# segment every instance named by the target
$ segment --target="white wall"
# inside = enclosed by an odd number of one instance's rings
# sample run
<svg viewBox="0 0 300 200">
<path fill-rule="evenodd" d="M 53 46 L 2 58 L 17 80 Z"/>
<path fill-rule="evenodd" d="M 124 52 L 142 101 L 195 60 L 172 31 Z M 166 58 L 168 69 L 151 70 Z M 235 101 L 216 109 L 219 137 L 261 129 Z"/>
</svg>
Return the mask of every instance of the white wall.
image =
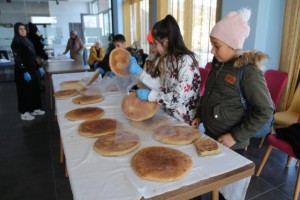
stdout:
<svg viewBox="0 0 300 200">
<path fill-rule="evenodd" d="M 253 49 L 261 51 L 265 53 L 270 57 L 268 61 L 264 63 L 265 65 L 264 70 L 271 69 L 278 69 L 279 65 L 281 43 L 282 31 L 284 16 L 285 0 L 259 0 L 223 0 L 222 11 L 222 19 L 229 12 L 238 10 L 245 7 L 251 9 L 252 13 L 249 23 L 251 28 L 250 35 L 246 40 L 244 44 L 244 50 L 249 50 Z"/>
<path fill-rule="evenodd" d="M 69 23 L 81 23 L 81 14 L 85 14 L 89 13 L 89 4 L 84 2 L 71 2 L 59 1 L 59 2 L 58 6 L 55 1 L 49 1 L 49 10 L 50 16 L 55 17 L 56 17 L 57 21 L 57 23 L 52 25 L 52 28 L 55 28 L 57 32 L 57 38 L 58 36 L 61 40 L 61 45 L 54 45 L 54 50 L 56 54 L 58 53 L 62 53 L 65 49 L 67 42 L 69 38 L 69 32 L 72 30 L 69 30 Z"/>
</svg>

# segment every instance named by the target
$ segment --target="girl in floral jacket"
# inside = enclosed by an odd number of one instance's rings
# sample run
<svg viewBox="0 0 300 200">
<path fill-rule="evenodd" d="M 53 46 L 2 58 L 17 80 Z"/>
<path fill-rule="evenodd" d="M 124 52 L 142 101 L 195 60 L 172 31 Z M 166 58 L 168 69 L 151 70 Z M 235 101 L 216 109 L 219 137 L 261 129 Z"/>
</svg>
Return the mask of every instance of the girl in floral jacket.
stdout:
<svg viewBox="0 0 300 200">
<path fill-rule="evenodd" d="M 163 106 L 167 113 L 181 121 L 191 124 L 191 122 L 195 115 L 198 97 L 200 90 L 200 75 L 197 62 L 194 55 L 185 45 L 178 25 L 175 19 L 171 15 L 167 15 L 164 19 L 156 23 L 152 30 L 152 34 L 154 41 L 154 46 L 159 53 L 160 57 L 157 67 L 159 68 L 160 76 L 153 78 L 141 68 L 133 57 L 129 57 L 131 61 L 129 69 L 130 73 L 138 75 L 141 81 L 151 89 L 141 89 L 137 90 L 137 94 L 140 99 L 155 102 Z"/>
</svg>

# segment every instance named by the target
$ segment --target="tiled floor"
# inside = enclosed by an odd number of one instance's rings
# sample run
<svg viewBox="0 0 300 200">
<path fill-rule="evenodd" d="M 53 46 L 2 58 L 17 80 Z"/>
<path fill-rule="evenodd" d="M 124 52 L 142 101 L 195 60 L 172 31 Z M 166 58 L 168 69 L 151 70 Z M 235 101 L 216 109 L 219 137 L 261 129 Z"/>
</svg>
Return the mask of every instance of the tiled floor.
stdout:
<svg viewBox="0 0 300 200">
<path fill-rule="evenodd" d="M 58 128 L 49 123 L 48 116 L 42 116 L 33 121 L 29 122 L 22 121 L 17 111 L 16 90 L 14 82 L 4 82 L 0 84 L 0 174 L 0 200 L 71 200 L 73 199 L 69 181 L 64 175 L 64 169 L 63 165 L 59 164 L 59 135 L 49 131 L 50 127 L 54 130 Z M 253 176 L 246 197 L 247 200 L 284 200 L 292 199 L 297 171 L 294 160 L 289 168 L 285 168 L 286 156 L 278 151 L 273 150 L 260 177 Z M 265 144 L 261 150 L 258 147 L 259 140 L 253 139 L 249 147 L 244 156 L 254 161 L 258 166 L 266 147 Z M 211 195 L 207 194 L 203 196 L 203 200 L 210 199 Z"/>
</svg>

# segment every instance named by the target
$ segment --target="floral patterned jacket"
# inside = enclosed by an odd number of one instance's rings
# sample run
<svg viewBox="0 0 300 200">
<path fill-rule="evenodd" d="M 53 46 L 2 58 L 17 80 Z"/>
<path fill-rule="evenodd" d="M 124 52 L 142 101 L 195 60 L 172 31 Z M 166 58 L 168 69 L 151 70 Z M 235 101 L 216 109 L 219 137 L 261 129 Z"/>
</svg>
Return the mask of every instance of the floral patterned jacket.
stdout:
<svg viewBox="0 0 300 200">
<path fill-rule="evenodd" d="M 167 113 L 181 121 L 191 124 L 191 122 L 195 115 L 197 103 L 199 99 L 200 87 L 200 83 L 201 79 L 198 64 L 188 55 L 184 55 L 176 59 L 170 57 L 166 57 L 164 61 L 165 63 L 165 77 L 163 81 L 158 78 L 153 78 L 148 74 L 144 71 L 140 76 L 140 80 L 151 89 L 148 99 L 150 101 L 156 102 L 163 106 Z"/>
</svg>

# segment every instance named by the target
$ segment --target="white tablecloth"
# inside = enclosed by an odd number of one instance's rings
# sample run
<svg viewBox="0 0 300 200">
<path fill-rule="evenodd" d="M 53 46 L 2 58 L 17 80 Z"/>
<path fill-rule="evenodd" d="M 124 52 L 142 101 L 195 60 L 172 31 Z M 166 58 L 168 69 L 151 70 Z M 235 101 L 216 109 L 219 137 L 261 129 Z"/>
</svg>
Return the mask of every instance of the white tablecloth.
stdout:
<svg viewBox="0 0 300 200">
<path fill-rule="evenodd" d="M 125 93 L 116 91 L 104 93 L 105 99 L 99 103 L 87 105 L 76 105 L 72 103 L 72 99 L 61 100 L 55 99 L 56 106 L 57 118 L 60 129 L 61 137 L 64 149 L 69 177 L 74 199 L 81 200 L 93 200 L 97 199 L 106 200 L 120 200 L 137 200 L 143 197 L 147 198 L 173 190 L 177 189 L 183 186 L 192 184 L 202 180 L 228 172 L 251 163 L 251 161 L 229 149 L 221 145 L 222 152 L 218 155 L 205 157 L 199 157 L 193 145 L 186 145 L 178 146 L 162 144 L 154 140 L 145 132 L 139 132 L 141 140 L 141 146 L 130 154 L 118 157 L 105 157 L 100 155 L 93 150 L 93 145 L 97 138 L 87 138 L 79 135 L 77 129 L 79 125 L 82 121 L 70 121 L 64 118 L 65 113 L 76 108 L 94 106 L 98 106 L 104 109 L 105 113 L 103 117 L 116 119 L 126 124 L 130 124 L 129 120 L 125 118 L 121 110 L 121 102 Z M 131 157 L 140 149 L 148 146 L 165 146 L 177 149 L 191 156 L 193 161 L 193 166 L 190 172 L 182 179 L 177 181 L 166 183 L 147 181 L 139 178 L 132 170 L 130 164 Z M 241 180 L 220 189 L 224 196 L 232 200 L 239 200 L 244 199 L 251 176 Z M 58 74 L 52 75 L 54 92 L 60 90 L 60 82 L 68 80 L 76 80 L 85 79 L 93 73 L 84 73 Z M 185 125 L 184 124 L 172 118 L 170 118 L 174 124 L 179 125 Z M 100 89 L 103 84 L 97 83 Z"/>
</svg>

